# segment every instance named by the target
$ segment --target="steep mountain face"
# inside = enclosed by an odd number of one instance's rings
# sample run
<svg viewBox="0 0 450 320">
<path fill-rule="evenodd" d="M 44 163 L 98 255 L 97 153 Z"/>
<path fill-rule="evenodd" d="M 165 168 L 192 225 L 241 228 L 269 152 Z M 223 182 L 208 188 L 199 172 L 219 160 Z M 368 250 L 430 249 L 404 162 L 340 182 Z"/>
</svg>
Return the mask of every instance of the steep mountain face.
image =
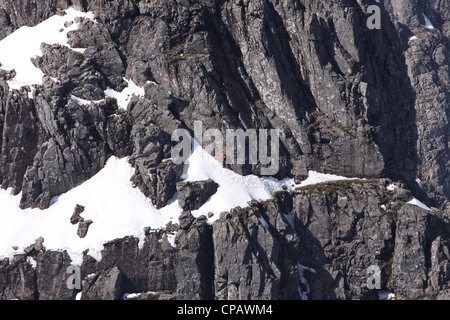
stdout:
<svg viewBox="0 0 450 320">
<path fill-rule="evenodd" d="M 450 83 L 448 65 L 449 67 L 449 24 L 450 4 L 433 0 L 426 6 L 414 6 L 401 4 L 397 9 L 394 4 L 393 13 L 397 25 L 404 49 L 405 61 L 408 67 L 408 75 L 414 88 L 417 135 L 417 153 L 419 159 L 416 172 L 422 188 L 431 195 L 436 205 L 448 203 L 450 186 L 449 171 L 450 166 L 449 159 L 449 87 Z M 430 23 L 425 31 L 421 27 Z"/>
<path fill-rule="evenodd" d="M 206 217 L 194 218 L 188 206 L 179 219 L 179 224 L 157 232 L 148 232 L 142 247 L 134 236 L 106 243 L 100 262 L 85 254 L 82 266 L 82 299 L 119 299 L 124 293 L 139 292 L 145 299 L 377 299 L 377 291 L 366 288 L 368 266 L 380 266 L 382 287 L 400 298 L 417 299 L 428 297 L 448 298 L 449 265 L 448 260 L 450 177 L 450 98 L 449 63 L 450 5 L 448 1 L 412 1 L 400 0 L 378 3 L 373 1 L 259 0 L 224 1 L 72 0 L 7 0 L 0 2 L 0 40 L 23 26 L 34 26 L 72 6 L 95 15 L 95 19 L 77 18 L 78 28 L 68 33 L 68 46 L 42 43 L 40 56 L 31 60 L 44 74 L 41 86 L 10 88 L 16 71 L 0 68 L 0 186 L 21 195 L 21 208 L 48 208 L 52 198 L 73 189 L 101 171 L 110 156 L 128 157 L 136 172 L 132 180 L 157 208 L 165 207 L 179 189 L 184 166 L 173 161 L 171 133 L 180 128 L 194 132 L 194 121 L 201 121 L 204 129 L 219 129 L 225 135 L 227 129 L 280 129 L 280 168 L 275 178 L 293 177 L 299 183 L 313 171 L 367 179 L 350 182 L 336 182 L 277 193 L 272 201 L 252 201 L 247 208 L 234 208 L 210 225 Z M 77 291 L 66 288 L 66 268 L 72 263 L 66 252 L 49 251 L 37 244 L 25 253 L 0 261 L 0 297 L 4 299 L 74 299 Z M 123 91 L 132 82 L 145 89 L 145 95 L 132 97 L 126 109 L 114 98 L 105 98 L 105 90 Z M 381 10 L 381 30 L 367 28 L 368 5 L 377 5 Z M 261 174 L 262 164 L 225 165 L 241 175 Z M 410 204 L 413 194 L 434 208 L 430 211 Z M 167 242 L 166 232 L 177 230 L 175 249 Z M 33 269 L 30 257 L 37 262 Z M 397 187 L 388 187 L 395 180 Z"/>
<path fill-rule="evenodd" d="M 104 245 L 101 261 L 97 261 L 86 254 L 81 266 L 82 290 L 81 299 L 116 299 L 129 292 L 142 293 L 135 298 L 148 299 L 331 299 L 378 299 L 377 290 L 370 290 L 367 285 L 367 268 L 373 265 L 380 266 L 380 288 L 394 292 L 397 299 L 449 298 L 448 238 L 450 234 L 449 218 L 436 211 L 428 211 L 405 202 L 410 198 L 410 192 L 400 186 L 392 190 L 386 187 L 391 181 L 374 179 L 326 183 L 297 189 L 293 192 L 280 192 L 271 200 L 262 203 L 254 200 L 247 208 L 236 208 L 223 214 L 211 227 L 203 216 L 195 219 L 188 213 L 180 217 L 175 248 L 170 245 L 164 231 L 147 233 L 143 247 L 138 247 L 138 238 L 128 237 L 112 241 Z M 10 263 L 3 261 L 1 267 L 0 290 L 3 299 L 73 299 L 78 291 L 67 289 L 67 270 L 72 262 L 66 252 L 46 251 L 42 243 L 37 242 L 22 254 L 16 255 Z M 30 258 L 37 262 L 34 270 L 30 264 Z"/>
</svg>

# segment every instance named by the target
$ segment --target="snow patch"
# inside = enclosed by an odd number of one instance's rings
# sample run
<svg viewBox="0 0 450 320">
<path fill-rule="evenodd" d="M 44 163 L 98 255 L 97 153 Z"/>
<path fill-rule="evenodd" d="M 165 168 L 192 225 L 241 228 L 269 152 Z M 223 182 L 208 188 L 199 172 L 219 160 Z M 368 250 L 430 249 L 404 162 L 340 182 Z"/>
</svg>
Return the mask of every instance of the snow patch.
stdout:
<svg viewBox="0 0 450 320">
<path fill-rule="evenodd" d="M 425 21 L 425 25 L 422 26 L 426 28 L 429 29 L 434 29 L 434 27 L 428 17 L 424 14 L 423 15 Z"/>
<path fill-rule="evenodd" d="M 432 211 L 432 209 L 427 206 L 423 203 L 414 197 L 412 197 L 414 198 L 410 201 L 408 203 L 419 207 L 423 209 L 428 211 Z"/>
<path fill-rule="evenodd" d="M 293 210 L 289 213 L 284 215 L 285 218 L 292 230 L 295 230 L 295 217 L 296 213 L 295 210 Z"/>
<path fill-rule="evenodd" d="M 69 94 L 69 97 L 81 107 L 81 106 L 86 105 L 90 105 L 92 103 L 96 104 L 100 103 L 105 100 L 87 100 L 77 97 L 72 94 Z"/>
</svg>

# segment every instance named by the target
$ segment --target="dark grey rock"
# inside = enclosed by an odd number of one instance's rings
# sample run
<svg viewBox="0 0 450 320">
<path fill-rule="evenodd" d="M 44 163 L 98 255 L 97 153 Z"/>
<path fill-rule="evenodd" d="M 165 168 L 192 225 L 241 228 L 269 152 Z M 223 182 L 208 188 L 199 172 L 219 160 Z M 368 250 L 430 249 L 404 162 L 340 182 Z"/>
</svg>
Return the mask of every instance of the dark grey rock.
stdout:
<svg viewBox="0 0 450 320">
<path fill-rule="evenodd" d="M 48 101 L 39 94 L 34 101 L 37 111 L 38 125 L 35 132 L 41 143 L 31 163 L 27 168 L 23 177 L 21 207 L 32 207 L 47 208 L 52 198 L 69 190 L 85 181 L 101 170 L 112 153 L 112 149 L 116 151 L 118 156 L 123 156 L 129 149 L 129 128 L 127 119 L 118 121 L 114 124 L 108 123 L 108 119 L 116 112 L 117 108 L 110 101 L 106 101 L 96 106 L 80 106 L 71 99 L 63 98 Z M 113 137 L 124 138 L 124 140 L 114 143 L 107 139 L 108 133 Z"/>
<path fill-rule="evenodd" d="M 9 90 L 7 81 L 14 77 L 14 71 L 0 71 L 0 185 L 22 194 L 21 207 L 47 208 L 52 198 L 83 183 L 99 171 L 110 156 L 128 157 L 135 170 L 133 182 L 159 209 L 174 198 L 184 165 L 174 165 L 171 155 L 173 130 L 183 128 L 192 131 L 196 120 L 203 122 L 203 129 L 262 129 L 280 128 L 280 168 L 276 178 L 294 177 L 297 182 L 306 178 L 309 170 L 370 179 L 388 177 L 403 184 L 392 192 L 386 190 L 386 179 L 321 184 L 274 195 L 274 199 L 223 212 L 211 228 L 205 218 L 195 219 L 188 210 L 180 218 L 180 228 L 169 226 L 169 231 L 177 233 L 177 248 L 172 248 L 163 232 L 147 230 L 143 248 L 133 236 L 106 243 L 100 263 L 86 255 L 82 267 L 86 283 L 84 298 L 121 298 L 122 293 L 160 291 L 144 298 L 233 299 L 377 299 L 377 292 L 366 287 L 367 267 L 378 264 L 382 274 L 382 287 L 392 290 L 399 299 L 449 298 L 448 240 L 450 236 L 448 205 L 450 196 L 449 131 L 449 1 L 395 1 L 381 3 L 382 30 L 365 29 L 368 2 L 271 1 L 213 2 L 209 1 L 59 0 L 21 0 L 0 2 L 0 40 L 23 25 L 32 26 L 72 5 L 95 12 L 97 23 L 77 18 L 82 28 L 69 34 L 70 46 L 87 50 L 82 54 L 58 45 L 42 44 L 43 55 L 32 60 L 46 74 L 30 100 L 29 89 Z M 27 249 L 27 254 L 0 262 L 0 299 L 73 299 L 76 292 L 65 288 L 65 271 L 70 262 L 66 252 L 46 252 L 40 243 Z M 145 88 L 145 98 L 132 98 L 127 110 L 118 110 L 117 102 L 110 99 L 97 104 L 79 105 L 68 96 L 102 100 L 107 85 L 119 91 L 125 87 L 124 76 Z M 217 187 L 180 184 L 179 199 L 183 209 L 194 210 L 213 194 Z M 226 165 L 239 174 L 261 174 L 261 164 Z M 428 212 L 405 203 L 413 196 L 438 209 Z M 72 220 L 87 231 L 86 225 L 76 214 Z M 423 28 L 427 15 L 435 29 Z M 36 270 L 26 260 L 36 258 Z"/>
<path fill-rule="evenodd" d="M 395 242 L 394 255 L 390 285 L 395 290 L 397 298 L 416 299 L 423 297 L 427 279 L 426 254 L 424 245 L 426 236 L 427 222 L 426 212 L 418 207 L 407 204 L 399 211 Z"/>
<path fill-rule="evenodd" d="M 139 292 L 145 292 L 149 291 L 170 293 L 175 291 L 176 285 L 174 267 L 174 249 L 168 242 L 164 232 L 155 231 L 147 234 L 141 249 L 138 246 L 139 239 L 132 237 L 127 237 L 106 243 L 102 252 L 102 260 L 98 262 L 85 256 L 85 258 L 81 269 L 85 277 L 90 274 L 95 274 L 100 277 L 105 271 L 115 267 L 119 268 L 123 274 L 122 293 Z M 95 277 L 86 280 L 94 281 Z"/>
<path fill-rule="evenodd" d="M 210 179 L 210 180 L 190 182 L 178 182 L 177 185 L 178 199 L 180 207 L 184 210 L 196 210 L 200 208 L 210 197 L 216 193 L 218 186 L 214 181 Z"/>
<path fill-rule="evenodd" d="M 93 279 L 96 279 L 91 283 L 85 281 L 81 297 L 82 300 L 118 300 L 122 297 L 123 293 L 123 274 L 118 267 L 114 267 L 103 274 Z"/>
<path fill-rule="evenodd" d="M 183 229 L 188 229 L 190 226 L 195 220 L 190 211 L 183 211 L 180 216 L 179 219 L 180 228 Z"/>
<path fill-rule="evenodd" d="M 28 256 L 37 256 L 37 254 L 41 251 L 45 251 L 45 247 L 43 246 L 44 238 L 42 237 L 40 237 L 35 240 L 35 243 L 24 249 L 24 253 Z"/>
<path fill-rule="evenodd" d="M 69 92 L 77 97 L 88 100 L 100 100 L 104 98 L 104 91 L 106 88 L 105 81 L 98 72 L 95 67 L 95 62 L 92 57 L 80 53 L 69 49 L 68 47 L 59 45 L 52 45 L 42 44 L 41 49 L 43 56 L 32 59 L 32 62 L 46 74 L 63 82 Z"/>
<path fill-rule="evenodd" d="M 125 300 L 152 300 L 150 301 L 159 300 L 176 300 L 174 294 L 161 292 L 141 292 L 143 293 L 131 294 L 125 294 L 123 298 Z"/>
<path fill-rule="evenodd" d="M 37 287 L 36 271 L 30 263 L 28 263 L 26 255 L 16 255 L 12 260 L 6 259 L 0 260 L 0 300 L 35 300 L 39 298 Z"/>
<path fill-rule="evenodd" d="M 116 88 L 119 84 L 123 82 L 123 78 L 125 67 L 120 56 L 119 52 L 113 42 L 107 29 L 103 24 L 95 23 L 90 20 L 84 20 L 81 24 L 80 28 L 68 34 L 69 44 L 74 48 L 86 48 L 84 55 L 87 59 L 91 60 L 96 67 L 96 70 L 100 72 L 106 79 L 108 83 L 112 88 Z"/>
<path fill-rule="evenodd" d="M 174 262 L 175 279 L 177 284 L 176 291 L 176 298 L 182 300 L 211 300 L 214 296 L 213 288 L 214 278 L 214 260 L 213 249 L 212 228 L 203 220 L 193 224 L 192 227 L 184 231 L 180 230 L 176 237 L 177 250 Z"/>
<path fill-rule="evenodd" d="M 47 0 L 40 6 L 27 0 L 5 3 L 0 6 L 2 30 L 35 24 L 73 4 L 81 9 L 94 11 L 98 24 L 81 18 L 81 29 L 69 34 L 70 45 L 87 49 L 84 55 L 59 46 L 43 45 L 43 56 L 33 61 L 46 73 L 61 80 L 62 93 L 45 97 L 53 103 L 61 95 L 72 93 L 88 99 L 101 99 L 106 85 L 121 88 L 124 75 L 141 85 L 147 85 L 147 100 L 137 103 L 140 117 L 133 111 L 136 134 L 139 127 L 149 125 L 143 113 L 169 135 L 174 127 L 184 126 L 191 129 L 195 120 L 202 120 L 205 129 L 219 127 L 224 133 L 227 128 L 275 128 L 282 129 L 279 178 L 294 175 L 297 181 L 305 177 L 309 169 L 351 176 L 376 177 L 386 174 L 392 178 L 405 180 L 409 188 L 419 190 L 414 181 L 417 177 L 424 181 L 422 187 L 433 199 L 436 206 L 445 206 L 448 195 L 448 157 L 440 156 L 448 151 L 445 140 L 448 124 L 445 108 L 448 103 L 446 67 L 448 63 L 445 53 L 448 49 L 447 5 L 438 0 L 431 3 L 396 1 L 383 7 L 383 21 L 393 21 L 383 24 L 383 32 L 367 30 L 361 22 L 366 19 L 366 4 L 355 3 L 349 7 L 335 3 L 317 6 L 312 3 L 272 2 L 217 4 L 201 1 L 194 5 L 190 2 L 178 1 L 176 7 L 169 3 L 123 0 L 90 2 Z M 132 160 L 137 171 L 135 183 L 161 208 L 174 193 L 174 183 L 166 183 L 180 172 L 157 168 L 163 159 L 168 159 L 167 149 L 171 144 L 167 142 L 153 143 L 159 150 L 155 159 L 144 156 L 142 150 L 149 146 L 134 135 L 133 146 L 136 150 Z M 241 174 L 260 173 L 261 165 L 232 165 L 232 169 Z M 433 22 L 435 29 L 423 29 L 424 14 Z M 15 180 L 16 188 L 25 168 L 31 164 L 27 158 Z M 421 36 L 419 41 L 403 41 L 414 33 Z M 435 51 L 432 63 L 423 63 L 424 57 Z M 173 116 L 169 122 L 160 115 L 166 112 Z M 33 196 L 24 206 L 41 201 Z M 113 140 L 108 133 L 105 137 L 113 150 Z M 424 160 L 423 155 L 433 154 L 433 161 Z M 131 153 L 130 144 L 119 149 Z M 42 183 L 35 182 L 31 189 L 39 189 Z M 3 167 L 18 161 L 9 158 Z M 428 109 L 445 116 L 440 118 Z M 429 95 L 435 97 L 432 102 L 427 100 Z M 36 154 L 34 149 L 26 154 Z"/>
<path fill-rule="evenodd" d="M 87 220 L 81 219 L 83 220 L 79 221 L 79 227 L 78 225 L 77 235 L 81 238 L 87 237 L 86 236 L 88 232 L 88 230 L 89 226 L 94 222 L 91 220 Z"/>
<path fill-rule="evenodd" d="M 75 207 L 74 212 L 70 219 L 70 223 L 72 224 L 76 224 L 84 219 L 80 216 L 83 211 L 84 213 L 85 207 L 77 204 Z"/>
<path fill-rule="evenodd" d="M 26 25 L 29 26 L 33 26 L 50 17 L 62 9 L 67 9 L 72 4 L 70 0 L 44 0 L 38 3 L 31 0 L 20 0 L 16 1 L 5 1 L 0 4 L 0 10 L 6 13 L 9 24 L 16 28 Z M 79 4 L 81 0 L 77 0 L 73 3 Z"/>
<path fill-rule="evenodd" d="M 173 224 L 171 220 L 170 222 L 166 224 L 165 228 L 167 232 L 174 232 L 178 230 L 179 229 L 179 225 L 177 224 Z"/>
<path fill-rule="evenodd" d="M 66 251 L 62 252 L 52 251 L 46 251 L 38 253 L 36 260 L 37 263 L 36 268 L 36 282 L 40 300 L 74 300 L 77 292 L 75 289 L 69 289 L 67 286 L 67 280 L 70 275 L 66 272 L 71 264 L 71 260 Z"/>
<path fill-rule="evenodd" d="M 426 292 L 431 296 L 438 296 L 438 299 L 443 297 L 448 296 L 447 287 L 450 281 L 450 267 L 449 260 L 450 256 L 448 244 L 443 239 L 440 235 L 431 243 L 431 267 L 428 274 L 430 282 L 431 292 Z"/>
<path fill-rule="evenodd" d="M 1 113 L 3 118 L 1 151 L 0 164 L 0 178 L 2 189 L 13 188 L 14 194 L 18 194 L 22 188 L 23 177 L 27 169 L 33 162 L 33 158 L 38 149 L 38 137 L 35 132 L 39 129 L 37 116 L 33 101 L 28 98 L 28 91 L 24 90 L 10 92 L 1 90 L 0 97 L 4 98 L 4 106 Z"/>
</svg>

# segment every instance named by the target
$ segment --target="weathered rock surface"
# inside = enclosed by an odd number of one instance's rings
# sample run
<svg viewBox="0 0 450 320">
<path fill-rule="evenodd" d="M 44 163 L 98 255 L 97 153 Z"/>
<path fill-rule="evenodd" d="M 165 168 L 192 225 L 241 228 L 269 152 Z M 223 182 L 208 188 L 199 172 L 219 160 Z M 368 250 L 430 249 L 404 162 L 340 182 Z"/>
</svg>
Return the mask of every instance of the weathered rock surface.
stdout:
<svg viewBox="0 0 450 320">
<path fill-rule="evenodd" d="M 377 291 L 366 288 L 368 266 L 380 266 L 382 288 L 392 291 L 398 299 L 449 298 L 449 236 L 450 162 L 449 148 L 450 126 L 449 32 L 450 2 L 397 0 L 378 4 L 381 8 L 382 30 L 369 30 L 366 25 L 368 1 L 292 1 L 92 0 L 8 0 L 0 2 L 0 40 L 23 25 L 33 26 L 72 5 L 95 13 L 97 23 L 84 19 L 79 29 L 68 34 L 71 47 L 87 49 L 83 54 L 58 45 L 42 44 L 42 56 L 32 60 L 44 72 L 43 85 L 30 89 L 10 90 L 7 81 L 14 77 L 14 71 L 0 71 L 0 187 L 13 189 L 15 194 L 22 192 L 21 207 L 47 208 L 52 198 L 77 186 L 96 174 L 111 156 L 128 157 L 135 170 L 133 182 L 160 209 L 175 195 L 184 166 L 173 163 L 171 133 L 176 129 L 194 130 L 194 121 L 201 120 L 204 130 L 211 129 L 281 129 L 280 168 L 276 178 L 293 177 L 300 182 L 310 170 L 375 180 L 330 183 L 279 193 L 268 202 L 251 202 L 247 208 L 234 208 L 210 226 L 203 217 L 195 219 L 190 213 L 213 194 L 213 186 L 196 197 L 203 186 L 179 194 L 184 211 L 181 216 L 174 249 L 169 243 L 163 231 L 147 233 L 144 245 L 138 247 L 138 238 L 128 237 L 107 243 L 100 262 L 86 255 L 82 267 L 83 299 L 120 299 L 124 293 L 140 292 L 142 299 L 353 299 L 377 299 Z M 67 269 L 71 262 L 66 252 L 47 252 L 42 242 L 31 245 L 28 252 L 0 262 L 0 299 L 73 299 L 78 291 L 66 289 Z M 103 99 L 107 86 L 119 91 L 125 87 L 124 77 L 145 88 L 145 98 L 133 98 L 127 110 L 120 110 L 115 99 Z M 241 174 L 261 174 L 261 163 L 227 166 Z M 435 208 L 429 212 L 407 203 L 414 195 Z M 385 177 L 397 181 L 400 188 L 387 191 Z M 99 103 L 79 104 L 70 95 L 87 100 L 103 100 Z M 84 236 L 89 222 L 75 217 Z"/>
<path fill-rule="evenodd" d="M 210 197 L 216 193 L 218 186 L 219 185 L 210 179 L 203 181 L 187 182 L 181 181 L 177 183 L 178 200 L 180 207 L 184 210 L 196 210 L 200 208 Z"/>
<path fill-rule="evenodd" d="M 122 297 L 123 293 L 122 284 L 123 283 L 122 279 L 123 275 L 121 271 L 116 266 L 114 268 L 97 277 L 88 277 L 84 284 L 82 294 L 82 300 L 117 300 Z"/>
<path fill-rule="evenodd" d="M 42 45 L 43 56 L 35 59 L 35 64 L 47 75 L 60 80 L 59 85 L 48 79 L 36 94 L 44 99 L 31 101 L 24 96 L 18 103 L 27 116 L 21 120 L 37 125 L 15 139 L 15 146 L 8 143 L 2 148 L 24 150 L 24 155 L 4 152 L 0 173 L 4 187 L 12 186 L 18 192 L 26 188 L 22 206 L 47 207 L 49 198 L 55 194 L 43 182 L 50 173 L 38 175 L 35 170 L 24 175 L 27 166 L 42 167 L 32 156 L 37 155 L 49 138 L 35 133 L 49 125 L 41 117 L 34 119 L 46 102 L 58 108 L 68 104 L 63 95 L 71 94 L 86 99 L 101 99 L 106 86 L 121 90 L 124 75 L 146 88 L 146 98 L 134 101 L 127 112 L 114 121 L 97 120 L 108 123 L 109 132 L 99 132 L 102 139 L 96 142 L 108 147 L 104 155 L 88 154 L 85 158 L 101 159 L 85 174 L 78 172 L 81 166 L 60 166 L 51 170 L 68 180 L 57 184 L 58 191 L 63 191 L 83 181 L 103 166 L 105 156 L 112 154 L 130 155 L 136 170 L 135 182 L 160 208 L 173 196 L 181 169 L 168 163 L 171 145 L 170 135 L 175 128 L 193 128 L 193 121 L 201 120 L 205 129 L 216 128 L 225 132 L 229 128 L 277 128 L 282 130 L 279 178 L 291 175 L 300 180 L 311 170 L 360 177 L 388 177 L 405 181 L 412 190 L 427 192 L 435 206 L 445 207 L 448 196 L 448 116 L 448 62 L 445 54 L 448 50 L 448 42 L 445 5 L 440 3 L 405 5 L 402 0 L 382 7 L 383 31 L 365 28 L 366 4 L 339 2 L 317 6 L 316 1 L 274 3 L 261 1 L 220 3 L 179 1 L 173 3 L 124 0 L 80 2 L 74 1 L 48 1 L 40 8 L 23 0 L 3 4 L 3 24 L 17 27 L 24 24 L 33 25 L 72 4 L 95 13 L 98 23 L 82 20 L 80 29 L 69 34 L 69 43 L 75 48 L 87 48 L 84 54 L 59 46 Z M 11 98 L 4 95 L 4 139 L 8 139 L 20 120 L 7 117 Z M 260 173 L 261 165 L 228 165 L 241 174 Z M 424 28 L 423 14 L 428 14 L 436 29 Z M 26 20 L 19 5 L 36 9 Z M 54 123 L 58 128 L 67 124 L 58 116 Z M 431 55 L 433 63 L 423 64 L 423 57 Z M 415 33 L 419 39 L 404 42 Z M 71 120 L 79 123 L 81 114 Z M 21 138 L 27 134 L 37 140 Z M 114 143 L 122 143 L 118 151 Z"/>
<path fill-rule="evenodd" d="M 89 226 L 94 222 L 91 220 L 84 220 L 84 219 L 80 221 L 79 224 L 77 232 L 77 235 L 81 238 L 87 237 L 86 236 L 88 232 Z"/>
</svg>

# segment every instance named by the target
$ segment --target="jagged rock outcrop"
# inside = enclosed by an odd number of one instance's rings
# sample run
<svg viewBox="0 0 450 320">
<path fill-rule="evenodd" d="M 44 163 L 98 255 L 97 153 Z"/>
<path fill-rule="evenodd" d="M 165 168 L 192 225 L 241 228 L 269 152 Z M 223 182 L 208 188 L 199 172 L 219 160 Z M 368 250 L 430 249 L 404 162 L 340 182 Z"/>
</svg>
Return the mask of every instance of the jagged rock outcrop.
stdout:
<svg viewBox="0 0 450 320">
<path fill-rule="evenodd" d="M 180 207 L 184 210 L 196 210 L 200 208 L 210 197 L 216 193 L 218 186 L 218 184 L 211 179 L 203 181 L 187 182 L 181 181 L 177 183 L 178 200 Z"/>
<path fill-rule="evenodd" d="M 100 170 L 106 162 L 115 146 L 109 147 L 108 131 L 116 129 L 110 125 L 108 120 L 117 110 L 117 106 L 106 101 L 99 105 L 81 106 L 69 98 L 65 104 L 61 103 L 55 105 L 37 96 L 34 102 L 37 106 L 38 118 L 37 124 L 39 129 L 35 133 L 37 137 L 42 143 L 38 148 L 31 162 L 28 162 L 22 184 L 14 187 L 22 192 L 21 206 L 26 207 L 34 207 L 47 208 L 52 197 L 65 192 L 87 180 Z M 4 144 L 4 148 L 9 148 L 9 144 Z"/>
<path fill-rule="evenodd" d="M 0 5 L 0 16 L 3 16 L 2 20 L 2 27 L 8 28 L 3 36 L 7 35 L 12 31 L 23 26 L 33 26 L 52 16 L 56 13 L 62 14 L 63 10 L 68 8 L 72 4 L 72 0 L 44 0 L 39 2 L 32 0 L 21 0 L 17 1 L 13 0 L 4 0 Z M 84 0 L 74 0 L 74 4 L 82 2 Z"/>
<path fill-rule="evenodd" d="M 121 271 L 116 266 L 114 268 L 97 277 L 88 277 L 84 284 L 82 294 L 82 300 L 117 300 L 121 298 L 123 293 L 122 285 L 123 281 L 123 275 Z"/>
<path fill-rule="evenodd" d="M 449 90 L 450 82 L 448 53 L 450 49 L 450 30 L 449 23 L 450 3 L 440 1 L 420 1 L 414 2 L 398 0 L 386 3 L 386 7 L 397 29 L 404 51 L 405 61 L 408 67 L 408 76 L 414 89 L 415 120 L 417 129 L 417 155 L 419 159 L 417 167 L 417 176 L 420 186 L 432 196 L 434 205 L 444 207 L 448 201 L 450 188 L 449 137 Z"/>
<path fill-rule="evenodd" d="M 83 220 L 83 219 L 80 214 L 84 212 L 85 208 L 86 207 L 77 204 L 75 207 L 74 211 L 70 219 L 70 223 L 72 224 L 76 224 L 81 221 Z"/>
<path fill-rule="evenodd" d="M 205 217 L 193 218 L 190 224 L 177 228 L 175 247 L 170 245 L 164 232 L 149 231 L 142 246 L 138 246 L 138 238 L 128 237 L 105 244 L 101 261 L 96 261 L 86 253 L 81 267 L 83 282 L 81 299 L 119 299 L 126 293 L 140 293 L 134 299 L 243 299 L 378 299 L 378 290 L 367 287 L 368 267 L 377 266 L 380 270 L 380 289 L 392 291 L 397 299 L 444 298 L 448 296 L 449 267 L 446 258 L 449 251 L 447 240 L 450 235 L 450 220 L 436 211 L 428 211 L 408 203 L 412 196 L 401 187 L 392 191 L 385 188 L 391 181 L 380 179 L 330 182 L 277 193 L 274 199 L 263 202 L 253 201 L 245 208 L 236 208 L 230 212 L 224 212 L 212 226 L 208 224 Z M 28 258 L 24 255 L 17 255 L 11 263 L 3 261 L 0 267 L 1 282 L 0 297 L 4 299 L 18 298 L 63 299 L 74 298 L 77 291 L 64 288 L 64 281 L 68 276 L 66 269 L 70 263 L 66 253 L 47 251 L 43 247 Z M 29 259 L 36 259 L 36 268 L 30 266 Z M 46 282 L 42 279 L 53 279 Z"/>
</svg>

